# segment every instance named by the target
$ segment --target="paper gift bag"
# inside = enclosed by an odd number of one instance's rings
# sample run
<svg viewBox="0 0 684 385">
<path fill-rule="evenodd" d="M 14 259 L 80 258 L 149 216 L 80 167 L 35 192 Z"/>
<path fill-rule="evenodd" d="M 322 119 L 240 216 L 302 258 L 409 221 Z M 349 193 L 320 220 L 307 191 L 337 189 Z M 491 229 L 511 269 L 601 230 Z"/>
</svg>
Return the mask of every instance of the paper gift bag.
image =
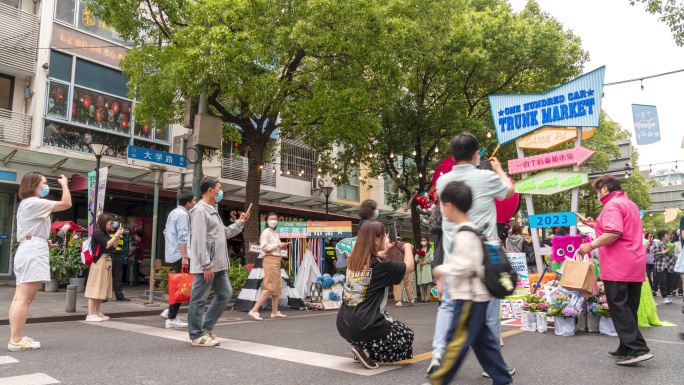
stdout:
<svg viewBox="0 0 684 385">
<path fill-rule="evenodd" d="M 563 273 L 560 284 L 564 288 L 571 291 L 576 291 L 585 294 L 594 293 L 594 289 L 596 286 L 596 275 L 594 263 L 585 257 L 581 257 L 576 253 L 574 258 L 566 260 L 564 264 Z"/>
<path fill-rule="evenodd" d="M 181 273 L 175 274 L 173 273 L 168 275 L 169 300 L 169 304 L 176 304 L 186 302 L 190 300 L 194 276 L 188 273 L 187 269 L 183 269 Z"/>
</svg>

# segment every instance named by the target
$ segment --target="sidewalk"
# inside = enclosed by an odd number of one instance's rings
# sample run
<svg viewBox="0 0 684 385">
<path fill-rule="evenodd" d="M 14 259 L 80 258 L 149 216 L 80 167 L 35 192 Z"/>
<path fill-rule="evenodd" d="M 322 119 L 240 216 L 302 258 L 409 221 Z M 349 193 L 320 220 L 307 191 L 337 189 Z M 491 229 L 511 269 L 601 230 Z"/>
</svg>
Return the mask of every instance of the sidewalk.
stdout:
<svg viewBox="0 0 684 385">
<path fill-rule="evenodd" d="M 88 306 L 88 300 L 83 293 L 77 293 L 76 313 L 65 313 L 66 301 L 66 289 L 61 287 L 59 292 L 53 293 L 39 291 L 29 308 L 27 323 L 58 322 L 63 321 L 84 320 L 87 314 Z M 159 298 L 155 298 L 154 306 L 146 306 L 147 300 L 145 293 L 147 286 L 134 286 L 124 285 L 123 290 L 126 297 L 132 300 L 128 302 L 118 302 L 112 299 L 102 305 L 102 312 L 112 318 L 153 315 L 159 314 L 169 306 Z M 9 308 L 15 292 L 15 287 L 9 286 L 0 286 L 0 325 L 8 325 Z M 180 313 L 187 313 L 187 306 L 182 306 Z"/>
</svg>

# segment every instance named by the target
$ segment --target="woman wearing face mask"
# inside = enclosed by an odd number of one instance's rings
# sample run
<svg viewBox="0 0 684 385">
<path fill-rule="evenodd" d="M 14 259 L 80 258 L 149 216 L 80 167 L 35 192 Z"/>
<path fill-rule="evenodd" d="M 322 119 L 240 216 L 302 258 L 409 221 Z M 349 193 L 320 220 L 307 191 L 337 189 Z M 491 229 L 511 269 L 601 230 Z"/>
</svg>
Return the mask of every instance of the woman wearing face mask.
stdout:
<svg viewBox="0 0 684 385">
<path fill-rule="evenodd" d="M 358 212 L 358 214 L 361 219 L 359 223 L 359 230 L 362 224 L 368 221 L 376 220 L 379 216 L 379 211 L 377 208 L 377 202 L 370 199 L 368 199 L 361 203 Z"/>
<path fill-rule="evenodd" d="M 89 275 L 84 296 L 88 299 L 88 314 L 86 320 L 88 322 L 101 322 L 110 319 L 101 312 L 101 304 L 104 299 L 112 298 L 112 251 L 118 246 L 120 237 L 123 233 L 122 227 L 118 227 L 111 238 L 108 233 L 115 230 L 114 223 L 114 216 L 110 214 L 101 214 L 98 218 L 91 239 L 91 251 L 93 254 L 93 261 L 90 267 Z"/>
<path fill-rule="evenodd" d="M 270 297 L 272 309 L 271 318 L 288 318 L 278 311 L 278 300 L 279 296 L 282 291 L 281 262 L 282 261 L 281 250 L 285 250 L 290 243 L 285 242 L 281 242 L 275 230 L 278 224 L 278 216 L 274 213 L 269 213 L 266 218 L 267 227 L 262 231 L 260 238 L 260 244 L 261 250 L 264 255 L 263 260 L 264 277 L 262 283 L 262 293 L 252 309 L 248 314 L 254 320 L 259 321 L 263 320 L 258 312 L 265 301 Z"/>
<path fill-rule="evenodd" d="M 21 200 L 17 212 L 17 239 L 20 243 L 14 258 L 14 272 L 16 276 L 16 291 L 9 311 L 10 339 L 8 346 L 8 351 L 30 350 L 40 348 L 40 343 L 22 334 L 28 314 L 28 307 L 43 283 L 50 281 L 49 248 L 52 244 L 48 239 L 50 232 L 50 213 L 69 209 L 72 205 L 67 178 L 62 174 L 58 180 L 62 190 L 62 196 L 61 201 L 52 201 L 45 199 L 50 190 L 45 177 L 39 173 L 29 172 L 22 179 L 18 194 Z"/>
<path fill-rule="evenodd" d="M 416 268 L 416 283 L 418 287 L 418 291 L 420 294 L 422 302 L 429 302 L 429 298 L 432 281 L 432 268 L 431 264 L 433 261 L 433 251 L 427 237 L 421 237 L 421 245 L 415 256 Z"/>
</svg>

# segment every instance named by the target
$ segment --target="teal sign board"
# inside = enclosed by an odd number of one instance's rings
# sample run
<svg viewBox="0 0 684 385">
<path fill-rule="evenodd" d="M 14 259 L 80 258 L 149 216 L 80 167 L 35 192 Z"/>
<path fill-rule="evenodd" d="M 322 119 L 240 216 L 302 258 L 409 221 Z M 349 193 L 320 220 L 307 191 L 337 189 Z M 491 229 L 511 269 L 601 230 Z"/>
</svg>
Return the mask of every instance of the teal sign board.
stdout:
<svg viewBox="0 0 684 385">
<path fill-rule="evenodd" d="M 547 228 L 565 226 L 574 226 L 577 222 L 577 218 L 575 214 L 571 212 L 562 212 L 560 213 L 532 215 L 529 216 L 529 224 L 531 228 Z"/>
</svg>

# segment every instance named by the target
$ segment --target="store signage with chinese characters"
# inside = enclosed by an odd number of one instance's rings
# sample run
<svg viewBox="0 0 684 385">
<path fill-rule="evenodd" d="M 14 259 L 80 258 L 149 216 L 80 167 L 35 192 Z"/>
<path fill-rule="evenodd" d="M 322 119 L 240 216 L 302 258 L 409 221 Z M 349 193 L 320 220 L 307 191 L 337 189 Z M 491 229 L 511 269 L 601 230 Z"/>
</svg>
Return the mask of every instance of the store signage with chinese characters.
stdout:
<svg viewBox="0 0 684 385">
<path fill-rule="evenodd" d="M 498 142 L 504 144 L 545 127 L 598 127 L 601 108 L 601 98 L 603 90 L 605 67 L 601 67 L 545 93 L 537 94 L 503 95 L 493 94 L 489 96 L 491 111 L 496 130 Z"/>
<path fill-rule="evenodd" d="M 277 236 L 280 238 L 307 238 L 307 222 L 278 222 L 278 225 L 276 229 Z M 261 228 L 265 228 L 267 223 L 263 222 L 261 224 Z"/>
<path fill-rule="evenodd" d="M 596 153 L 594 151 L 581 147 L 571 149 L 516 159 L 512 159 L 508 161 L 508 170 L 509 174 L 518 174 L 555 168 L 569 166 L 580 166 Z"/>
<path fill-rule="evenodd" d="M 127 153 L 127 164 L 148 167 L 156 166 L 163 167 L 166 171 L 170 171 L 182 173 L 186 172 L 187 159 L 185 156 L 136 146 L 129 145 Z"/>
<path fill-rule="evenodd" d="M 95 16 L 93 12 L 84 5 L 83 1 L 79 1 L 79 12 L 77 22 L 77 27 L 78 29 L 86 32 L 114 42 L 120 44 L 128 43 L 120 38 L 114 29 L 114 28 L 105 23 L 103 20 Z"/>
<path fill-rule="evenodd" d="M 351 221 L 308 221 L 307 225 L 310 238 L 345 238 L 352 237 L 352 225 Z"/>
<path fill-rule="evenodd" d="M 62 48 L 67 49 L 71 53 L 115 67 L 119 68 L 119 61 L 125 57 L 127 51 L 122 47 L 117 47 L 110 43 L 88 35 L 67 27 L 54 23 L 53 26 L 51 46 L 58 49 Z M 73 49 L 79 47 L 81 49 Z"/>
</svg>

